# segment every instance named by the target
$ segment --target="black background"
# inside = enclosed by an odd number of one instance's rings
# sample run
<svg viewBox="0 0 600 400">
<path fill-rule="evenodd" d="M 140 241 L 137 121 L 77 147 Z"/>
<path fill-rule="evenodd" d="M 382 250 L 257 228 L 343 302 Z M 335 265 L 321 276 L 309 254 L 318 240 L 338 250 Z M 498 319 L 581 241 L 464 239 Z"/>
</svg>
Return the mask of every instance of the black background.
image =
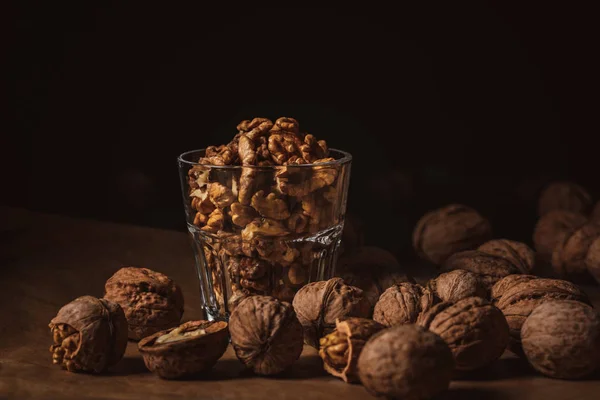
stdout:
<svg viewBox="0 0 600 400">
<path fill-rule="evenodd" d="M 49 2 L 36 4 L 19 2 L 8 14 L 7 57 L 8 128 L 2 133 L 2 203 L 56 213 L 182 230 L 185 226 L 175 157 L 185 150 L 229 142 L 239 121 L 257 116 L 269 117 L 290 116 L 300 120 L 301 128 L 354 155 L 349 211 L 364 220 L 368 243 L 381 245 L 399 254 L 408 251 L 413 224 L 424 211 L 451 202 L 463 202 L 476 208 L 492 220 L 496 235 L 529 241 L 535 218 L 535 200 L 541 186 L 551 179 L 571 179 L 587 187 L 596 200 L 600 197 L 596 138 L 598 131 L 597 31 L 591 10 L 565 3 L 558 7 L 547 3 L 511 2 L 444 2 L 403 9 L 347 8 L 268 8 L 246 5 L 218 9 L 171 2 L 141 3 Z"/>
</svg>

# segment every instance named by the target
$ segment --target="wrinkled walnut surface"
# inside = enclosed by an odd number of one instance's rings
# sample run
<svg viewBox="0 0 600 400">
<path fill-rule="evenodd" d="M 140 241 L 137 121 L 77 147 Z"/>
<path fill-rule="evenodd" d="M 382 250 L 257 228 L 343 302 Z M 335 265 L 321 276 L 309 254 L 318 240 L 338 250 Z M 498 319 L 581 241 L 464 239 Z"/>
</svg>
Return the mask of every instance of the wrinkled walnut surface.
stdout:
<svg viewBox="0 0 600 400">
<path fill-rule="evenodd" d="M 320 345 L 319 354 L 323 361 L 325 370 L 334 376 L 339 377 L 346 382 L 359 382 L 357 367 L 358 358 L 363 347 L 371 336 L 385 328 L 384 326 L 372 320 L 361 318 L 348 318 L 342 321 L 336 320 L 336 329 L 331 333 L 320 339 Z"/>
<path fill-rule="evenodd" d="M 547 186 L 542 192 L 539 199 L 538 210 L 538 214 L 542 216 L 554 210 L 562 210 L 574 212 L 582 214 L 587 214 L 592 204 L 592 200 L 590 194 L 581 186 L 572 182 L 561 181 L 559 182 L 554 182 Z"/>
<path fill-rule="evenodd" d="M 418 324 L 438 335 L 447 343 L 453 353 L 456 369 L 466 371 L 477 369 L 486 366 L 500 357 L 507 346 L 509 339 L 509 330 L 507 322 L 501 311 L 486 300 L 479 297 L 468 297 L 453 304 L 447 302 L 438 304 L 419 317 Z"/>
<path fill-rule="evenodd" d="M 138 348 L 143 357 L 146 367 L 163 379 L 175 379 L 195 375 L 210 369 L 224 353 L 229 343 L 228 328 L 227 322 L 219 321 L 213 322 L 200 320 L 187 322 L 177 327 L 158 332 L 141 340 L 138 344 Z"/>
<path fill-rule="evenodd" d="M 551 301 L 543 304 L 533 310 L 523 325 L 521 333 L 523 350 L 530 364 L 541 373 L 550 377 L 566 379 L 579 379 L 590 375 L 600 367 L 600 316 L 596 310 L 589 306 L 580 302 L 572 301 Z"/>
<path fill-rule="evenodd" d="M 427 287 L 439 300 L 446 302 L 454 302 L 471 296 L 486 297 L 486 289 L 479 280 L 478 275 L 468 271 L 458 269 L 441 274 L 427 283 Z"/>
<path fill-rule="evenodd" d="M 493 304 L 496 305 L 503 295 L 511 288 L 516 285 L 520 283 L 529 281 L 534 279 L 538 279 L 539 277 L 534 275 L 518 274 L 513 274 L 505 277 L 496 282 L 492 288 L 490 294 L 491 299 Z"/>
<path fill-rule="evenodd" d="M 96 298 L 92 296 L 82 296 L 63 306 L 49 324 L 53 337 L 53 344 L 50 349 L 53 355 L 53 362 L 72 372 L 80 371 L 98 373 L 102 372 L 119 361 L 123 357 L 127 344 L 127 322 L 123 311 L 119 305 L 108 300 Z"/>
<path fill-rule="evenodd" d="M 555 210 L 549 212 L 540 218 L 535 226 L 533 238 L 535 249 L 542 259 L 546 261 L 550 261 L 553 253 L 557 245 L 563 241 L 566 235 L 587 223 L 587 218 L 580 214 L 569 211 L 561 210 Z"/>
<path fill-rule="evenodd" d="M 162 330 L 179 325 L 183 312 L 184 302 L 181 290 L 175 282 L 164 274 L 146 268 L 124 267 L 119 270 L 106 281 L 104 298 L 117 303 L 123 308 L 128 323 L 129 339 L 138 340 Z"/>
<path fill-rule="evenodd" d="M 431 308 L 435 302 L 433 294 L 430 290 L 417 284 L 407 283 L 400 283 L 389 288 L 382 294 L 374 309 L 373 316 L 374 320 L 388 327 L 401 324 L 408 324 L 415 323 L 420 313 L 424 312 Z"/>
<path fill-rule="evenodd" d="M 555 248 L 552 255 L 552 265 L 556 274 L 560 277 L 571 280 L 584 282 L 588 280 L 588 268 L 586 261 L 592 243 L 598 238 L 600 238 L 600 224 L 592 222 L 584 225 L 564 236 L 564 240 L 558 243 Z"/>
<path fill-rule="evenodd" d="M 437 335 L 415 325 L 400 325 L 379 332 L 372 336 L 363 349 L 358 359 L 358 370 L 360 381 L 371 394 L 391 398 L 414 399 L 429 399 L 443 392 L 448 388 L 454 367 L 453 356 L 447 344 Z"/>
<path fill-rule="evenodd" d="M 361 289 L 345 284 L 341 278 L 333 278 L 329 280 L 310 283 L 302 287 L 296 294 L 293 300 L 293 305 L 299 320 L 303 327 L 305 342 L 312 347 L 318 348 L 320 338 L 332 332 L 335 327 L 335 320 L 350 317 L 369 318 L 371 310 L 370 306 Z"/>
<path fill-rule="evenodd" d="M 598 283 L 600 283 L 600 238 L 596 238 L 589 247 L 585 262 L 587 267 L 588 272 L 593 276 Z"/>
<path fill-rule="evenodd" d="M 589 301 L 585 293 L 577 286 L 571 282 L 560 280 L 539 278 L 518 283 L 507 289 L 497 302 L 497 306 L 504 314 L 508 323 L 510 331 L 510 337 L 509 348 L 515 353 L 520 354 L 521 350 L 520 341 L 520 336 L 522 325 L 533 310 L 541 304 L 551 300 L 573 300 L 588 304 Z"/>
<path fill-rule="evenodd" d="M 258 374 L 269 375 L 280 373 L 289 367 L 299 358 L 303 348 L 303 329 L 290 303 L 277 301 L 274 297 L 254 295 L 241 300 L 231 315 L 229 323 L 232 345 L 239 360 L 246 366 Z"/>
<path fill-rule="evenodd" d="M 418 222 L 413 233 L 413 246 L 419 257 L 436 265 L 443 263 L 448 257 L 457 252 L 475 248 L 491 238 L 491 224 L 475 210 L 464 205 L 452 204 L 425 214 Z"/>
<path fill-rule="evenodd" d="M 534 250 L 524 243 L 516 241 L 504 239 L 495 239 L 487 242 L 480 246 L 477 250 L 481 251 L 488 254 L 499 256 L 510 261 L 520 272 L 525 274 L 531 272 L 535 266 L 535 254 Z"/>
</svg>

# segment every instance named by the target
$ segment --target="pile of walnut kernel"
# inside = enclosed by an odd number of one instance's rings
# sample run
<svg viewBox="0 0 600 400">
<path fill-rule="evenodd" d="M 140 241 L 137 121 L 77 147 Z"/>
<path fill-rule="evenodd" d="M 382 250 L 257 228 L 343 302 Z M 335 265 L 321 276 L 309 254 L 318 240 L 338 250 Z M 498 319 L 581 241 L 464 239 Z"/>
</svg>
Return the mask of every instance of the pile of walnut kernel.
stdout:
<svg viewBox="0 0 600 400">
<path fill-rule="evenodd" d="M 222 312 L 242 297 L 251 294 L 273 295 L 282 300 L 291 301 L 296 290 L 308 281 L 309 268 L 314 250 L 311 243 L 291 244 L 290 239 L 310 235 L 340 224 L 341 206 L 339 196 L 339 166 L 330 164 L 335 158 L 330 158 L 326 142 L 301 131 L 296 119 L 283 117 L 273 122 L 265 117 L 242 121 L 237 127 L 238 132 L 228 144 L 208 147 L 204 155 L 188 171 L 189 222 L 196 226 L 203 238 L 205 260 L 213 278 L 213 284 Z M 224 281 L 225 273 L 229 276 L 233 292 L 226 306 Z M 239 168 L 223 169 L 218 166 L 236 166 Z"/>
</svg>

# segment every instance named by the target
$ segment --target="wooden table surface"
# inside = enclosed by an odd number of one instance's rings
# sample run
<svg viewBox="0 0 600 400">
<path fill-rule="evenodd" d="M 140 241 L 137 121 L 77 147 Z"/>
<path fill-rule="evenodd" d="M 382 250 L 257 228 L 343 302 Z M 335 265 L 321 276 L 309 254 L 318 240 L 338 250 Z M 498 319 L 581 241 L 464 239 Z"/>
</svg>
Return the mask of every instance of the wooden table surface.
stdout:
<svg viewBox="0 0 600 400">
<path fill-rule="evenodd" d="M 193 257 L 188 237 L 185 233 L 41 214 L 18 209 L 0 208 L 0 371 L 0 398 L 145 399 L 321 399 L 338 398 L 346 400 L 373 399 L 362 386 L 346 384 L 324 373 L 316 350 L 306 347 L 299 361 L 285 374 L 276 378 L 257 377 L 246 371 L 238 361 L 230 348 L 210 373 L 197 380 L 173 381 L 161 380 L 146 370 L 135 343 L 130 342 L 124 358 L 106 374 L 96 375 L 69 373 L 51 364 L 49 322 L 61 306 L 80 295 L 102 296 L 104 281 L 123 265 L 143 266 L 166 273 L 181 285 L 186 300 L 184 321 L 202 317 L 197 279 L 194 272 Z M 600 377 L 582 381 L 554 380 L 540 376 L 523 361 L 507 353 L 487 369 L 455 379 L 441 399 L 600 399 Z M 596 305 L 600 305 L 600 291 L 595 287 L 584 287 Z"/>
</svg>

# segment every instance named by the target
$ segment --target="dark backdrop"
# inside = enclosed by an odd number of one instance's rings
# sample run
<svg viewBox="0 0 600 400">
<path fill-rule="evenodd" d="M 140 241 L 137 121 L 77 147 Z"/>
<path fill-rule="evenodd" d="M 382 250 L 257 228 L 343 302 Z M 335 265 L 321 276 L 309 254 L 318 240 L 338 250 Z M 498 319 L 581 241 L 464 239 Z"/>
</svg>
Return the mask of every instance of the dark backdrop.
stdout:
<svg viewBox="0 0 600 400">
<path fill-rule="evenodd" d="M 493 220 L 496 235 L 528 240 L 535 220 L 535 198 L 542 184 L 552 179 L 573 179 L 599 197 L 597 149 L 593 140 L 598 134 L 597 34 L 590 11 L 565 3 L 558 7 L 517 2 L 444 2 L 440 5 L 398 9 L 351 8 L 267 8 L 230 5 L 226 10 L 169 3 L 95 5 L 91 2 L 47 2 L 35 5 L 21 2 L 9 15 L 7 92 L 11 97 L 7 114 L 12 123 L 2 134 L 2 202 L 50 212 L 185 230 L 175 158 L 182 151 L 227 142 L 239 121 L 257 116 L 298 118 L 303 128 L 354 155 L 349 209 L 364 220 L 369 241 L 400 253 L 407 249 L 413 224 L 425 210 L 453 201 L 472 205 Z"/>
</svg>

